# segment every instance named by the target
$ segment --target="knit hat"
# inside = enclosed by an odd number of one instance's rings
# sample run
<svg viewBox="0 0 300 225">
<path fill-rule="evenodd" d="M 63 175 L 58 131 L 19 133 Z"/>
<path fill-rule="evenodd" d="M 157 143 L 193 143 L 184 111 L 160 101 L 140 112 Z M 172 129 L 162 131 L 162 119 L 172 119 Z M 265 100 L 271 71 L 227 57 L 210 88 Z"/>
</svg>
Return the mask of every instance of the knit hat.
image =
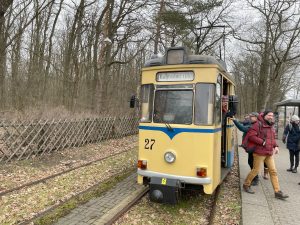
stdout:
<svg viewBox="0 0 300 225">
<path fill-rule="evenodd" d="M 272 110 L 265 110 L 263 113 L 262 117 L 264 118 L 268 113 L 273 112 Z"/>
<path fill-rule="evenodd" d="M 294 122 L 299 121 L 299 117 L 297 115 L 293 115 L 290 120 L 292 121 L 290 122 Z"/>
<path fill-rule="evenodd" d="M 258 117 L 259 114 L 256 112 L 251 112 L 249 115 L 250 117 L 254 117 L 252 116 L 257 117 Z"/>
</svg>

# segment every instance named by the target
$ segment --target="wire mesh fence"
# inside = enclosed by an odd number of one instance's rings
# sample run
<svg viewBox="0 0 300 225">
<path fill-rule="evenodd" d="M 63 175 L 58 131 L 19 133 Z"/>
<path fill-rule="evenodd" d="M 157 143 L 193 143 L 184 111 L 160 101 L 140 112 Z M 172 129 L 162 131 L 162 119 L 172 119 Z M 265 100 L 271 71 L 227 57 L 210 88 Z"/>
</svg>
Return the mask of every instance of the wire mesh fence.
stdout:
<svg viewBox="0 0 300 225">
<path fill-rule="evenodd" d="M 15 160 L 27 159 L 34 156 L 46 154 L 66 148 L 71 147 L 78 147 L 90 143 L 94 143 L 109 139 L 122 137 L 135 134 L 138 132 L 138 119 L 133 116 L 125 116 L 123 117 L 109 117 L 85 119 L 78 120 L 78 119 L 43 120 L 35 121 L 16 121 L 10 122 L 0 121 L 0 162 L 8 162 Z"/>
</svg>

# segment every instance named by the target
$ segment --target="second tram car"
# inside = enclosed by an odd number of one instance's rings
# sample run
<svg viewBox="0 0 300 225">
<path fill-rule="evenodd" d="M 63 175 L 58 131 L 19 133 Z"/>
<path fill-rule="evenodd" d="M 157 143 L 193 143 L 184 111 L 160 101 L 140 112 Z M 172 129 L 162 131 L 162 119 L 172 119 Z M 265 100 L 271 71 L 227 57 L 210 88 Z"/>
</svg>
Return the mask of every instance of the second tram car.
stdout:
<svg viewBox="0 0 300 225">
<path fill-rule="evenodd" d="M 233 79 L 227 71 L 225 63 L 210 56 L 196 55 L 190 55 L 185 47 L 174 47 L 167 49 L 165 56 L 152 59 L 146 62 L 142 71 L 141 84 L 141 95 L 139 100 L 141 109 L 139 129 L 138 180 L 139 184 L 149 185 L 150 189 L 149 195 L 151 200 L 164 203 L 177 203 L 181 189 L 189 187 L 198 188 L 202 186 L 205 194 L 212 194 L 216 188 L 222 181 L 229 171 L 234 162 L 234 150 L 236 146 L 236 131 L 231 120 L 227 119 L 228 113 L 235 114 L 237 106 Z"/>
</svg>

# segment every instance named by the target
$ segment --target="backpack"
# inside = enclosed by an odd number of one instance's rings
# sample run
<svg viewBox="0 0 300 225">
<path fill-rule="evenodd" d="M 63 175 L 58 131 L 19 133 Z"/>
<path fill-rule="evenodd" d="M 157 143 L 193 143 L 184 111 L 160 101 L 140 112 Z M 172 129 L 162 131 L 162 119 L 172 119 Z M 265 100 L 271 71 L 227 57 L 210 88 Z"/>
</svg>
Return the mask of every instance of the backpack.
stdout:
<svg viewBox="0 0 300 225">
<path fill-rule="evenodd" d="M 247 132 L 246 135 L 242 141 L 242 143 L 241 147 L 243 147 L 247 153 L 251 153 L 255 152 L 256 148 L 256 143 L 254 143 L 249 141 L 249 132 Z M 257 136 L 259 136 L 261 131 L 262 124 L 259 120 L 258 122 L 259 126 L 259 130 Z"/>
</svg>

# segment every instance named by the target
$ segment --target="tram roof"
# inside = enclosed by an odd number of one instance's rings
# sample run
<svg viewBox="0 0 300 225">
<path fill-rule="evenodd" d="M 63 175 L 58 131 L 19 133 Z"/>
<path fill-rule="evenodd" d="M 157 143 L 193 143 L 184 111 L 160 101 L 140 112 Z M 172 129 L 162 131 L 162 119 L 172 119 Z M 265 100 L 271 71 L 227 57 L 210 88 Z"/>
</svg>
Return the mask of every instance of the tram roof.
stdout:
<svg viewBox="0 0 300 225">
<path fill-rule="evenodd" d="M 226 64 L 223 60 L 219 59 L 216 59 L 215 57 L 207 55 L 192 55 L 188 49 L 189 48 L 183 47 L 171 47 L 166 50 L 166 54 L 164 56 L 160 57 L 156 55 L 150 59 L 145 62 L 144 68 L 149 67 L 167 66 L 168 64 L 169 66 L 176 65 L 189 65 L 194 64 L 213 65 L 218 66 L 221 71 L 225 73 L 228 78 L 233 81 L 234 81 L 233 77 L 228 73 Z M 175 60 L 173 61 L 169 61 L 169 58 Z"/>
<path fill-rule="evenodd" d="M 278 107 L 281 106 L 296 106 L 300 107 L 300 99 L 289 99 L 279 102 L 275 103 L 274 105 Z"/>
<path fill-rule="evenodd" d="M 219 60 L 213 57 L 214 56 L 202 55 L 187 55 L 187 57 L 182 64 L 211 64 L 218 65 L 222 71 L 227 72 L 227 69 L 226 64 L 223 60 Z M 166 57 L 164 56 L 162 57 L 157 57 L 150 59 L 146 61 L 144 67 L 163 66 L 168 65 L 170 65 L 166 63 Z"/>
</svg>

